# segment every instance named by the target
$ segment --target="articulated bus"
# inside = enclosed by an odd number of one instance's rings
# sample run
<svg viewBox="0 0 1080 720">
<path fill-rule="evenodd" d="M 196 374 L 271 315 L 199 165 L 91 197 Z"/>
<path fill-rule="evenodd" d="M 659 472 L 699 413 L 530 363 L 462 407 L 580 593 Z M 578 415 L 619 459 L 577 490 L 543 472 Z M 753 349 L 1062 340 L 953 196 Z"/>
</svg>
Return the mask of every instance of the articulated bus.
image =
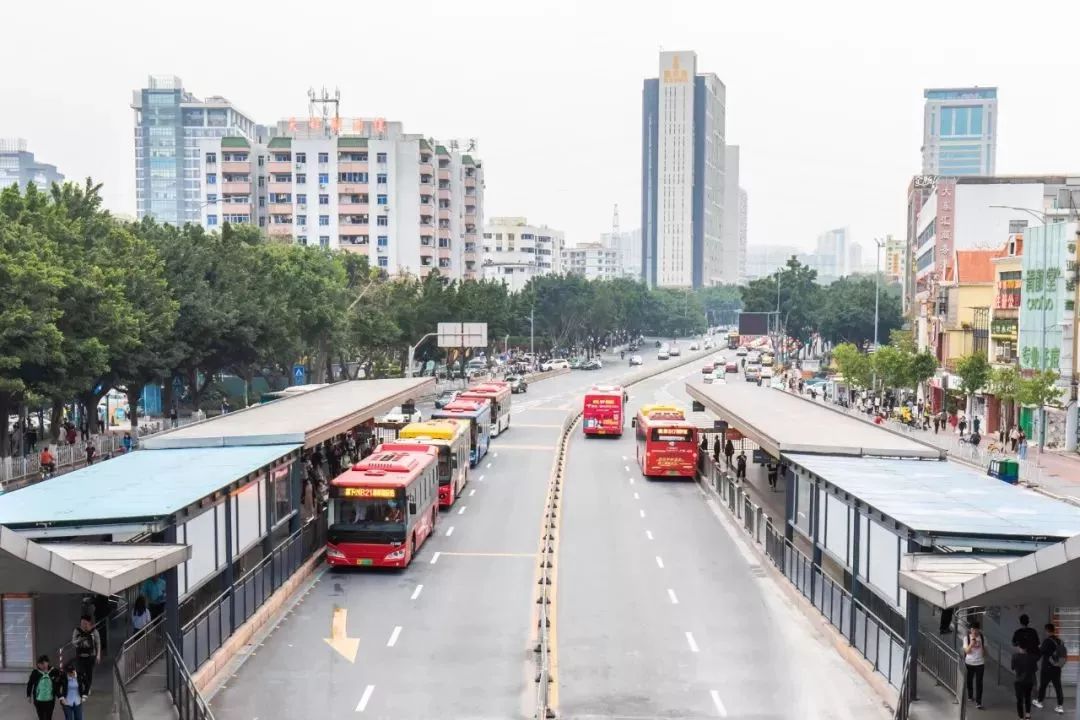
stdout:
<svg viewBox="0 0 1080 720">
<path fill-rule="evenodd" d="M 584 401 L 582 429 L 586 436 L 595 435 L 619 437 L 622 433 L 624 422 L 624 392 L 622 386 L 602 385 L 595 385 L 585 394 Z"/>
<path fill-rule="evenodd" d="M 326 557 L 329 564 L 335 566 L 406 567 L 426 538 L 432 534 L 438 517 L 438 451 L 433 445 L 399 442 L 379 445 L 371 455 L 336 477 L 330 483 L 328 528 Z"/>
<path fill-rule="evenodd" d="M 459 395 L 457 399 L 488 399 L 491 403 L 491 437 L 494 438 L 509 429 L 511 417 L 511 390 L 508 383 L 500 381 L 489 381 L 472 387 Z"/>
<path fill-rule="evenodd" d="M 399 432 L 399 439 L 431 445 L 438 449 L 438 498 L 440 507 L 451 507 L 468 481 L 470 441 L 469 423 L 464 420 L 436 419 L 423 422 L 406 424 Z"/>
<path fill-rule="evenodd" d="M 491 403 L 487 398 L 479 399 L 463 399 L 459 397 L 441 409 L 433 410 L 432 419 L 457 419 L 469 421 L 470 445 L 470 465 L 475 468 L 488 451 L 491 429 Z"/>
<path fill-rule="evenodd" d="M 683 411 L 675 406 L 649 405 L 642 407 L 634 421 L 636 432 L 636 458 L 645 477 L 682 477 L 693 478 L 696 472 L 698 457 L 697 431 L 693 423 L 686 421 Z"/>
</svg>

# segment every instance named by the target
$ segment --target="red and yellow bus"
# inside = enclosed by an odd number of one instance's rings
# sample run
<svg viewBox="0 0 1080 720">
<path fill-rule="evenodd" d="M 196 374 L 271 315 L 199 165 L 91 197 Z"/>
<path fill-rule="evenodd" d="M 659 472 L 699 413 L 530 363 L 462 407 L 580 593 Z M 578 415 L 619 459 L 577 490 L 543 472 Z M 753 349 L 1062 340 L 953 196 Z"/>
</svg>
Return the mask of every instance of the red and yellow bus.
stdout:
<svg viewBox="0 0 1080 720">
<path fill-rule="evenodd" d="M 685 420 L 683 410 L 673 406 L 652 405 L 643 407 L 634 421 L 636 432 L 636 459 L 645 477 L 682 477 L 693 478 L 696 472 L 699 448 L 696 428 L 693 424 Z"/>
<path fill-rule="evenodd" d="M 470 463 L 470 436 L 468 420 L 443 419 L 433 419 L 427 421 L 408 424 L 401 428 L 398 435 L 399 439 L 431 445 L 438 449 L 438 499 L 440 507 L 451 507 L 467 483 Z"/>
<path fill-rule="evenodd" d="M 332 480 L 329 489 L 329 523 L 326 555 L 328 563 L 335 566 L 361 566 L 404 567 L 409 564 L 421 545 L 433 532 L 438 516 L 438 450 L 435 446 L 414 442 L 394 442 L 379 445 L 372 454 Z"/>
<path fill-rule="evenodd" d="M 584 401 L 582 429 L 586 436 L 594 435 L 619 437 L 622 433 L 624 422 L 624 392 L 622 386 L 602 385 L 595 385 L 585 394 Z"/>
<path fill-rule="evenodd" d="M 510 428 L 511 411 L 511 390 L 508 383 L 501 381 L 489 381 L 474 386 L 459 395 L 457 399 L 487 399 L 491 404 L 491 436 L 493 439 Z"/>
</svg>

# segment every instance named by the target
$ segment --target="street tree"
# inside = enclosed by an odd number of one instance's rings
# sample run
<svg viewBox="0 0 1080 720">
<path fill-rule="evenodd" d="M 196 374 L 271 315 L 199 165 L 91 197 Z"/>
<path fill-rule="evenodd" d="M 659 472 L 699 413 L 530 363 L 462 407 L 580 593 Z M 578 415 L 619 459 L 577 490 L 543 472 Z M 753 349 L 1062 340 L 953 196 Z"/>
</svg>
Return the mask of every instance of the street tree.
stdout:
<svg viewBox="0 0 1080 720">
<path fill-rule="evenodd" d="M 1040 451 L 1046 444 L 1046 405 L 1056 405 L 1060 400 L 1064 390 L 1057 383 L 1059 376 L 1055 370 L 1034 371 L 1030 376 L 1020 378 L 1017 387 L 1017 398 L 1020 403 L 1027 406 L 1039 408 L 1039 445 Z"/>
<path fill-rule="evenodd" d="M 781 324 L 789 335 L 808 343 L 810 334 L 817 329 L 822 289 L 817 283 L 817 271 L 799 262 L 793 255 L 777 273 L 751 281 L 741 289 L 744 312 L 773 312 L 778 309 L 777 276 L 779 274 L 779 310 Z"/>
<path fill-rule="evenodd" d="M 1010 365 L 994 368 L 991 373 L 987 388 L 989 392 L 997 398 L 1003 405 L 1001 416 L 1005 418 L 1004 427 L 1009 428 L 1014 424 L 1015 412 L 1015 405 L 1019 397 L 1021 376 L 1016 368 Z"/>
<path fill-rule="evenodd" d="M 985 353 L 975 352 L 958 359 L 955 368 L 955 373 L 960 379 L 960 389 L 965 397 L 967 415 L 971 414 L 971 402 L 974 395 L 987 386 L 991 376 L 991 367 Z"/>
<path fill-rule="evenodd" d="M 867 390 L 871 388 L 873 370 L 870 358 L 852 343 L 842 343 L 834 348 L 832 356 L 839 372 L 849 386 L 860 389 Z"/>
</svg>

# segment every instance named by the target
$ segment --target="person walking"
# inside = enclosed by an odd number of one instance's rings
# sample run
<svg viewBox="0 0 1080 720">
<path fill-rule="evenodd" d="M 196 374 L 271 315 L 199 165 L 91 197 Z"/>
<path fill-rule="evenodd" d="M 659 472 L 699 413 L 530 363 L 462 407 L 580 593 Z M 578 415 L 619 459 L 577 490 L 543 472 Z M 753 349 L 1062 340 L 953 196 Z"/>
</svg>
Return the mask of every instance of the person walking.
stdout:
<svg viewBox="0 0 1080 720">
<path fill-rule="evenodd" d="M 1037 658 L 1040 653 L 1040 643 L 1037 631 L 1033 628 L 1029 627 L 1030 618 L 1026 613 L 1019 616 L 1020 627 L 1014 631 L 1012 638 L 1012 645 L 1023 648 Z"/>
<path fill-rule="evenodd" d="M 140 631 L 150 623 L 151 619 L 151 614 L 149 610 L 145 596 L 139 595 L 136 600 L 134 606 L 131 616 L 132 629 L 136 633 Z"/>
<path fill-rule="evenodd" d="M 61 693 L 59 697 L 65 720 L 84 720 L 83 711 L 83 704 L 89 694 L 89 689 L 77 671 L 76 663 L 68 663 L 65 669 L 65 673 L 61 680 Z"/>
<path fill-rule="evenodd" d="M 48 655 L 42 655 L 37 658 L 35 668 L 31 671 L 26 688 L 27 697 L 35 709 L 37 720 L 52 720 L 57 697 L 62 693 L 62 676 L 59 670 L 51 666 Z"/>
<path fill-rule="evenodd" d="M 76 657 L 74 666 L 77 670 L 80 682 L 85 689 L 79 692 L 82 697 L 89 696 L 93 681 L 94 669 L 101 660 L 101 641 L 99 633 L 95 628 L 92 616 L 85 613 L 80 619 L 79 624 L 73 631 L 71 643 L 75 646 Z"/>
<path fill-rule="evenodd" d="M 713 458 L 715 464 L 719 465 L 721 452 L 722 451 L 721 436 L 717 435 L 714 439 L 713 446 Z"/>
<path fill-rule="evenodd" d="M 958 423 L 959 434 L 962 436 L 964 435 L 968 425 L 966 417 L 961 417 Z"/>
<path fill-rule="evenodd" d="M 965 668 L 965 688 L 968 701 L 974 701 L 977 708 L 982 709 L 983 679 L 985 668 L 985 651 L 984 640 L 979 622 L 973 620 L 969 627 L 968 634 L 963 645 Z"/>
<path fill-rule="evenodd" d="M 92 441 L 87 441 L 85 448 L 86 462 L 87 465 L 93 465 L 97 450 L 96 447 Z"/>
<path fill-rule="evenodd" d="M 728 439 L 726 442 L 724 449 L 724 453 L 726 460 L 726 465 L 730 468 L 732 465 L 734 453 L 734 446 L 732 440 Z"/>
<path fill-rule="evenodd" d="M 980 417 L 976 415 L 972 420 L 972 429 L 975 434 L 980 434 L 981 421 Z"/>
<path fill-rule="evenodd" d="M 131 452 L 133 447 L 133 440 L 130 432 L 125 432 L 122 441 L 122 445 L 124 453 L 127 454 Z"/>
<path fill-rule="evenodd" d="M 1038 708 L 1042 708 L 1045 700 L 1047 687 L 1053 685 L 1057 702 L 1055 710 L 1058 714 L 1063 714 L 1063 690 L 1061 680 L 1062 668 L 1066 665 L 1068 657 L 1067 650 L 1063 642 L 1057 634 L 1055 624 L 1047 623 L 1044 627 L 1046 635 L 1039 648 L 1041 659 L 1038 698 L 1031 703 Z"/>
<path fill-rule="evenodd" d="M 166 601 L 166 584 L 163 576 L 159 575 L 144 581 L 140 589 L 141 593 L 145 597 L 148 604 L 152 619 L 155 619 L 164 613 Z"/>
<path fill-rule="evenodd" d="M 178 413 L 177 409 L 174 405 L 170 410 L 169 414 L 170 424 L 172 428 L 178 428 Z"/>
<path fill-rule="evenodd" d="M 746 476 L 746 457 L 744 451 L 740 451 L 736 461 L 737 478 L 745 480 Z"/>
<path fill-rule="evenodd" d="M 1028 651 L 1026 647 L 1017 644 L 1014 638 L 1011 669 L 1014 674 L 1014 688 L 1018 720 L 1031 720 L 1032 694 L 1036 676 L 1038 657 Z"/>
<path fill-rule="evenodd" d="M 1012 452 L 1016 452 L 1018 446 L 1020 433 L 1017 427 L 1015 426 L 1010 429 L 1008 437 L 1010 444 L 1010 448 Z"/>
<path fill-rule="evenodd" d="M 1026 460 L 1028 445 L 1026 434 L 1022 428 L 1019 432 L 1017 450 L 1019 459 Z"/>
</svg>

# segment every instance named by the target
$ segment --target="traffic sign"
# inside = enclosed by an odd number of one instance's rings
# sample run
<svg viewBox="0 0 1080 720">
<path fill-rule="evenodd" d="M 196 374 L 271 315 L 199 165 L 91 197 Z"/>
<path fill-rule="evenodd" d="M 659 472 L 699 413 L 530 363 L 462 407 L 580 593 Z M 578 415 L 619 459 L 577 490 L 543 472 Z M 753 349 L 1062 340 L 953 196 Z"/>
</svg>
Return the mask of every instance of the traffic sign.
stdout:
<svg viewBox="0 0 1080 720">
<path fill-rule="evenodd" d="M 302 365 L 298 364 L 293 366 L 292 372 L 293 385 L 302 385 L 306 384 L 306 368 Z"/>
</svg>

